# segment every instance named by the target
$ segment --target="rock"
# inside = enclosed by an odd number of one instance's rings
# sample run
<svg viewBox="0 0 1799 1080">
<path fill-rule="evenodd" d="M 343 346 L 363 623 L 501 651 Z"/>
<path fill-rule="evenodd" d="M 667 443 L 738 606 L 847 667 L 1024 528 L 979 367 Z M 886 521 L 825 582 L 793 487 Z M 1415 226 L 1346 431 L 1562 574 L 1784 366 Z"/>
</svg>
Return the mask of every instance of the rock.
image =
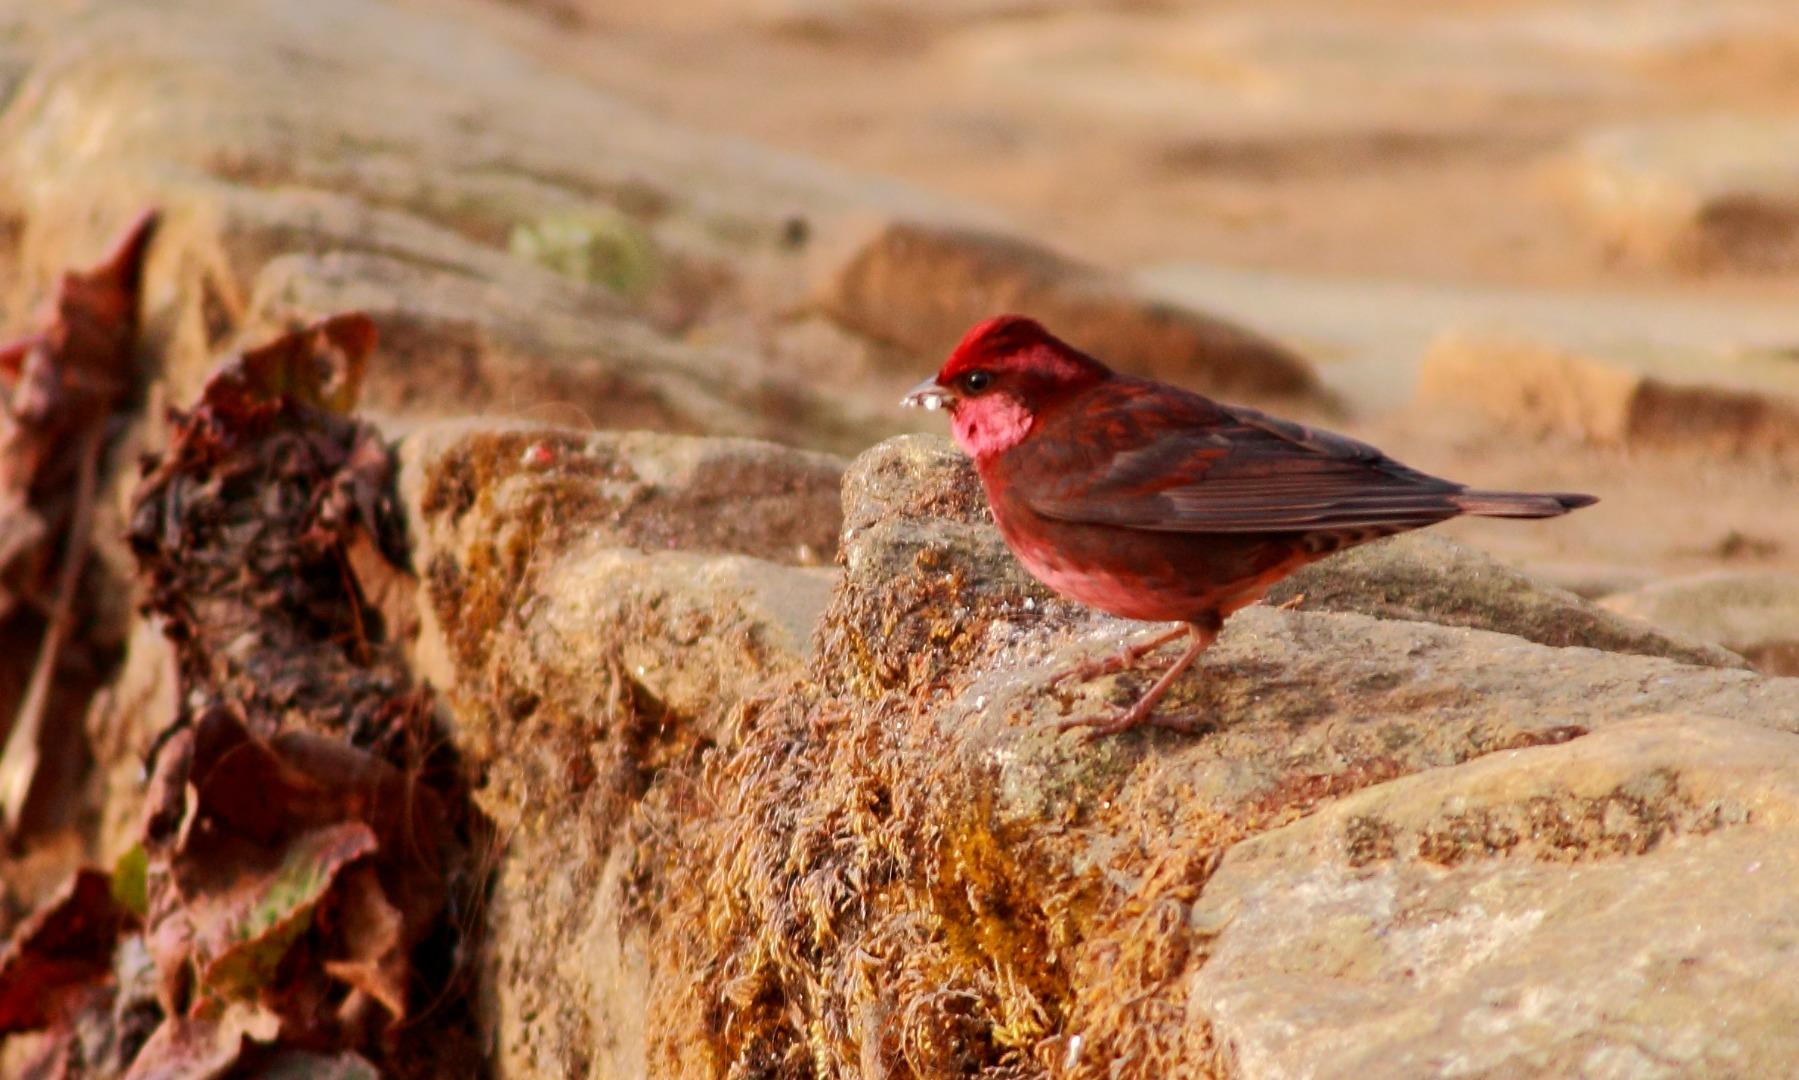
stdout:
<svg viewBox="0 0 1799 1080">
<path fill-rule="evenodd" d="M 1693 715 L 1665 715 L 1631 721 L 1564 745 L 1514 751 L 1381 784 L 1234 846 L 1185 916 L 1188 928 L 1207 937 L 1204 963 L 1183 987 L 1186 1024 L 1209 1025 L 1235 1075 L 1438 1077 L 1449 1071 L 1478 1075 L 1745 1076 L 1780 1074 L 1799 1052 L 1799 986 L 1774 945 L 1792 925 L 1799 874 L 1799 737 L 1731 721 Z"/>
<path fill-rule="evenodd" d="M 1657 582 L 1633 591 L 1606 597 L 1601 603 L 1605 608 L 1700 640 L 1714 642 L 1747 657 L 1759 669 L 1778 675 L 1799 675 L 1799 576 L 1774 572 L 1720 571 Z"/>
<path fill-rule="evenodd" d="M 432 682 L 481 697 L 494 691 L 490 678 L 514 679 L 524 670 L 590 677 L 604 662 L 647 670 L 645 648 L 662 649 L 673 670 L 722 681 L 711 693 L 677 695 L 697 712 L 729 700 L 724 688 L 756 679 L 769 656 L 802 656 L 810 629 L 808 597 L 822 603 L 821 580 L 837 543 L 839 462 L 826 456 L 741 440 L 687 438 L 646 433 L 604 434 L 528 425 L 462 423 L 424 427 L 402 443 L 399 487 L 412 524 L 414 557 L 429 594 L 417 662 Z M 749 652 L 727 678 L 716 650 Z M 529 654 L 501 663 L 493 650 L 502 641 Z M 544 687 L 530 686 L 519 692 L 541 698 Z M 668 707 L 666 696 L 634 683 Z"/>
<path fill-rule="evenodd" d="M 1272 588 L 1266 602 L 1309 610 L 1356 612 L 1387 619 L 1491 630 L 1558 647 L 1581 646 L 1613 652 L 1667 657 L 1681 662 L 1722 667 L 1743 667 L 1745 662 L 1716 639 L 1651 619 L 1617 617 L 1624 609 L 1592 604 L 1568 591 L 1535 580 L 1481 552 L 1425 532 L 1405 534 L 1357 548 L 1305 568 Z"/>
<path fill-rule="evenodd" d="M 1454 407 L 1533 436 L 1553 435 L 1605 446 L 1646 447 L 1700 454 L 1787 460 L 1799 457 L 1799 395 L 1769 386 L 1699 384 L 1672 381 L 1638 365 L 1566 351 L 1551 346 L 1453 333 L 1438 340 L 1429 351 L 1419 375 L 1418 402 L 1428 408 Z"/>
<path fill-rule="evenodd" d="M 841 519 L 839 488 L 844 464 L 832 456 L 743 439 L 682 437 L 649 432 L 593 432 L 511 421 L 459 420 L 427 426 L 409 434 L 400 447 L 402 495 L 414 509 L 413 528 L 430 537 L 450 529 L 473 541 L 513 520 L 548 511 L 558 535 L 604 539 L 615 546 L 643 549 L 746 553 L 776 563 L 806 565 L 828 564 L 836 550 Z"/>
<path fill-rule="evenodd" d="M 1710 382 L 1727 374 L 1746 387 L 1799 395 L 1799 374 L 1787 357 L 1799 335 L 1799 311 L 1779 301 L 1712 294 L 1601 292 L 1473 284 L 1463 281 L 1370 278 L 1366 273 L 1330 276 L 1189 262 L 1149 268 L 1140 275 L 1148 287 L 1179 302 L 1231 312 L 1256 324 L 1280 328 L 1284 339 L 1294 341 L 1317 360 L 1328 389 L 1342 396 L 1360 416 L 1404 407 L 1416 390 L 1419 361 L 1448 330 L 1459 328 L 1459 336 L 1516 345 L 1521 337 L 1554 343 L 1579 354 L 1657 364 L 1654 372 L 1672 382 Z"/>
<path fill-rule="evenodd" d="M 769 438 L 833 448 L 860 447 L 871 427 L 831 400 L 802 385 L 750 371 L 727 350 L 674 342 L 638 320 L 594 310 L 584 290 L 540 271 L 527 285 L 496 291 L 492 284 L 377 255 L 346 253 L 320 256 L 286 255 L 270 260 L 258 275 L 245 333 L 312 320 L 332 311 L 361 310 L 375 318 L 382 337 L 366 390 L 371 409 L 414 422 L 469 402 L 506 402 L 523 414 L 566 417 L 582 426 Z M 517 269 L 507 272 L 516 280 L 530 275 Z"/>
<path fill-rule="evenodd" d="M 540 572 L 523 612 L 495 633 L 487 675 L 495 689 L 475 708 L 459 705 L 458 720 L 489 781 L 479 800 L 508 836 L 508 854 L 496 873 L 489 926 L 495 965 L 496 1060 L 504 1076 L 645 1076 L 645 990 L 653 941 L 628 914 L 640 871 L 635 850 L 618 839 L 640 796 L 664 769 L 690 774 L 709 745 L 730 740 L 728 717 L 745 696 L 797 673 L 809 654 L 809 635 L 836 576 L 825 568 L 782 566 L 752 557 L 678 552 L 639 553 L 585 544 L 558 557 Z"/>
<path fill-rule="evenodd" d="M 829 316 L 856 332 L 905 349 L 910 367 L 934 368 L 974 324 L 995 314 L 1024 311 L 1042 320 L 1055 333 L 1124 371 L 1180 382 L 1204 392 L 1230 396 L 1321 399 L 1319 384 L 1308 363 L 1285 347 L 1242 327 L 1135 292 L 1120 280 L 1024 240 L 977 230 L 900 221 L 888 224 L 831 271 L 818 290 L 818 303 Z"/>
<path fill-rule="evenodd" d="M 1720 115 L 1659 121 L 1598 131 L 1581 141 L 1567 165 L 1573 192 L 1613 249 L 1628 256 L 1699 271 L 1723 269 L 1763 273 L 1789 272 L 1799 267 L 1799 128 L 1787 118 Z"/>
<path fill-rule="evenodd" d="M 449 693 L 458 748 L 486 780 L 477 797 L 506 843 L 497 863 L 488 921 L 497 1068 L 512 1077 L 644 1076 L 647 1032 L 642 1015 L 653 942 L 628 914 L 643 870 L 620 837 L 642 794 L 666 770 L 690 777 L 707 747 L 733 739 L 729 718 L 745 699 L 801 671 L 810 653 L 812 632 L 836 575 L 829 567 L 839 528 L 837 460 L 763 443 L 644 434 L 604 434 L 492 422 L 435 425 L 415 432 L 402 443 L 400 485 L 425 590 L 415 667 Z"/>
<path fill-rule="evenodd" d="M 1292 965 L 1293 948 L 1333 930 L 1317 920 L 1250 922 L 1242 905 L 1210 906 L 1212 883 L 1245 844 L 1277 844 L 1293 822 L 1354 820 L 1338 807 L 1435 806 L 1372 832 L 1361 873 L 1410 883 L 1420 821 L 1443 820 L 1428 855 L 1519 886 L 1492 902 L 1518 914 L 1588 896 L 1608 906 L 1543 917 L 1541 926 L 1619 934 L 1655 958 L 1654 942 L 1720 944 L 1732 951 L 1693 992 L 1737 999 L 1722 1030 L 1770 1032 L 1732 1052 L 1748 1065 L 1776 1059 L 1791 1002 L 1760 990 L 1784 962 L 1776 934 L 1692 929 L 1707 910 L 1616 867 L 1630 858 L 1653 868 L 1693 837 L 1713 889 L 1758 863 L 1772 876 L 1754 901 L 1750 926 L 1775 926 L 1792 869 L 1785 802 L 1799 789 L 1799 681 L 1584 648 L 1554 648 L 1486 631 L 1334 613 L 1252 608 L 1237 614 L 1164 710 L 1197 721 L 1197 734 L 1147 732 L 1087 743 L 1055 722 L 1117 709 L 1147 684 L 1142 672 L 1051 691 L 1049 675 L 1138 629 L 1012 587 L 1008 560 L 942 443 L 910 438 L 883 445 L 853 464 L 845 480 L 844 573 L 816 639 L 820 653 L 806 677 L 783 685 L 709 762 L 698 787 L 667 775 L 645 798 L 637 840 L 644 879 L 650 1072 L 700 1060 L 719 1073 L 766 1061 L 805 1060 L 826 1073 L 1104 1073 L 1106 1063 L 1130 1059 L 1143 1076 L 1219 1071 L 1284 1051 L 1224 996 L 1200 993 L 1221 947 L 1238 951 L 1220 975 L 1239 982 Z M 1606 1018 L 1652 1002 L 1646 983 L 1595 984 L 1593 1005 L 1561 1009 L 1530 1048 L 1531 1060 L 1634 1060 L 1640 1033 Z M 1458 948 L 1507 934 L 1539 964 L 1533 985 L 1556 986 L 1558 939 L 1517 918 L 1486 925 L 1466 900 L 1453 949 L 1411 948 L 1411 985 L 1460 987 L 1474 963 L 1498 970 L 1505 957 Z M 1249 856 L 1230 896 L 1280 888 L 1331 851 L 1300 865 Z M 1501 1033 L 1444 1026 L 1400 1035 L 1491 1061 Z M 1344 929 L 1376 956 L 1375 920 L 1400 918 L 1375 895 Z M 1601 971 L 1597 944 L 1568 951 L 1568 978 L 1589 981 Z M 1659 712 L 1728 719 L 1693 722 L 1693 742 L 1643 719 Z M 1379 985 L 1343 1014 L 1390 1009 Z M 1413 993 L 1416 1010 L 1472 1008 Z M 1296 907 L 1325 900 L 1295 890 L 1279 902 Z M 1291 1036 L 1294 1056 L 1316 1044 Z"/>
</svg>

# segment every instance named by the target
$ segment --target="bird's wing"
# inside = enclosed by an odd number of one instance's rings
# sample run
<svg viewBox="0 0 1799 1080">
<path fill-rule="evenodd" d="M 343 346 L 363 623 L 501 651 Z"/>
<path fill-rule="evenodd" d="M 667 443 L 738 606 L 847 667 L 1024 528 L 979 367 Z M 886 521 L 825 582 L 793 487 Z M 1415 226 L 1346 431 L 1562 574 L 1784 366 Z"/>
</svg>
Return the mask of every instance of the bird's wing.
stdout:
<svg viewBox="0 0 1799 1080">
<path fill-rule="evenodd" d="M 1173 532 L 1278 532 L 1374 528 L 1395 531 L 1441 521 L 1462 512 L 1453 500 L 1465 487 L 1409 469 L 1363 442 L 1268 416 L 1252 409 L 1222 405 L 1149 383 L 1122 389 L 1081 418 L 1069 414 L 1057 419 L 1066 437 L 1026 440 L 1018 449 L 1032 448 L 1027 468 L 1036 481 L 1024 501 L 1035 513 L 1057 520 Z"/>
</svg>

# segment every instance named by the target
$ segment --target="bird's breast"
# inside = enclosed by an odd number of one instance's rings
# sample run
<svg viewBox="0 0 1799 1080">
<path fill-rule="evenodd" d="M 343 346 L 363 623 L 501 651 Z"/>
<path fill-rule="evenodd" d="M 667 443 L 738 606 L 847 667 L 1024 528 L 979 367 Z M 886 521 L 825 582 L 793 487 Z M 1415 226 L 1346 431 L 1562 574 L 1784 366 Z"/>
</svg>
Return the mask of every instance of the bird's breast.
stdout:
<svg viewBox="0 0 1799 1080">
<path fill-rule="evenodd" d="M 1258 599 L 1271 584 L 1311 559 L 1277 537 L 1159 532 L 1047 519 L 1005 497 L 992 499 L 996 521 L 1007 544 L 1032 576 L 1066 598 L 1120 617 L 1149 621 L 1194 621 L 1229 612 Z"/>
</svg>

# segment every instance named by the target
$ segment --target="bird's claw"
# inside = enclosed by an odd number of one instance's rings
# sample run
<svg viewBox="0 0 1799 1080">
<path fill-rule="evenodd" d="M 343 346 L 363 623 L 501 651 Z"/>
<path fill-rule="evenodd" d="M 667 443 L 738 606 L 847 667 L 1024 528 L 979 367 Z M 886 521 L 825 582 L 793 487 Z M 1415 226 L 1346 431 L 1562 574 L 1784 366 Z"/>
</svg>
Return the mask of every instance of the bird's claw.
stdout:
<svg viewBox="0 0 1799 1080">
<path fill-rule="evenodd" d="M 1069 680 L 1081 682 L 1133 668 L 1165 668 L 1174 662 L 1174 658 L 1156 659 L 1147 662 L 1143 659 L 1186 631 L 1182 628 L 1123 648 L 1117 653 L 1098 659 L 1084 659 L 1052 677 L 1047 685 L 1054 688 Z"/>
</svg>

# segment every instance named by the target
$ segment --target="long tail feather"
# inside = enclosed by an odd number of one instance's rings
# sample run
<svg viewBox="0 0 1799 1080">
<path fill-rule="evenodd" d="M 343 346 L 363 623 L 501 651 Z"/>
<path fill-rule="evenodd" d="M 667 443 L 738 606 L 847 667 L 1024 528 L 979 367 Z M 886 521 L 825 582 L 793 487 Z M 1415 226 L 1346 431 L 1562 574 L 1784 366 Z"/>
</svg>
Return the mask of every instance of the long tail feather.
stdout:
<svg viewBox="0 0 1799 1080">
<path fill-rule="evenodd" d="M 1450 500 L 1465 513 L 1480 516 L 1520 518 L 1545 518 L 1559 516 L 1572 510 L 1591 505 L 1599 500 L 1593 495 L 1570 493 L 1537 493 L 1474 491 L 1462 491 Z"/>
</svg>

